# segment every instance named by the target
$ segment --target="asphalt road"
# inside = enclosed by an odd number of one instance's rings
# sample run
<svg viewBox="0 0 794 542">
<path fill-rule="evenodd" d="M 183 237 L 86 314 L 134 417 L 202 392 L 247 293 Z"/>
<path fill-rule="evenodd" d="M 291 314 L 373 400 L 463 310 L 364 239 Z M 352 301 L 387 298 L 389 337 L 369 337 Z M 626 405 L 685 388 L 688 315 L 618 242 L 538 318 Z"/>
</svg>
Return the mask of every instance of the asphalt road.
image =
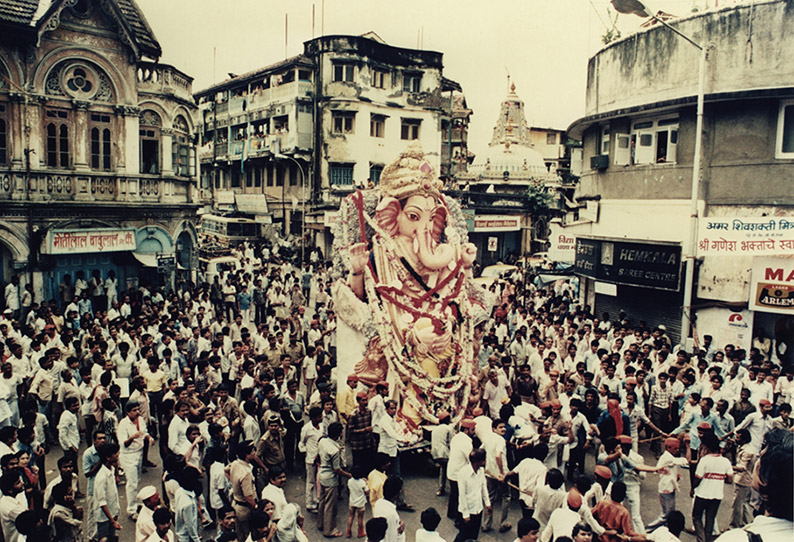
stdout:
<svg viewBox="0 0 794 542">
<path fill-rule="evenodd" d="M 431 475 L 432 463 L 427 457 L 406 457 L 402 461 L 405 484 L 405 500 L 416 508 L 416 513 L 401 512 L 401 517 L 406 524 L 407 542 L 413 542 L 416 529 L 420 528 L 420 512 L 428 507 L 435 507 L 443 518 L 438 530 L 442 537 L 451 542 L 457 534 L 457 530 L 452 522 L 446 518 L 447 497 L 436 497 L 437 478 Z M 657 474 L 648 474 L 642 486 L 641 501 L 643 522 L 647 523 L 658 516 L 660 509 L 657 491 Z M 514 527 L 509 533 L 488 532 L 480 534 L 479 541 L 513 541 L 516 537 L 515 527 L 521 514 L 518 503 L 513 501 L 508 519 Z M 304 477 L 302 472 L 290 474 L 285 489 L 288 501 L 297 503 L 304 510 Z M 682 511 L 687 519 L 687 528 L 691 528 L 691 500 L 689 496 L 689 485 L 688 471 L 682 468 L 681 490 L 677 496 L 677 508 Z M 162 472 L 160 466 L 162 462 L 159 458 L 156 445 L 150 452 L 150 457 L 158 466 L 143 474 L 140 487 L 151 484 L 161 490 Z M 122 513 L 120 520 L 123 529 L 119 534 L 120 542 L 134 542 L 134 524 L 124 513 L 126 503 L 124 485 L 119 490 Z M 733 499 L 733 486 L 726 485 L 724 498 L 718 514 L 719 529 L 724 529 L 729 525 L 731 504 Z M 310 542 L 325 540 L 316 527 L 316 515 L 304 512 L 306 517 L 305 528 Z M 337 524 L 338 528 L 344 532 L 347 519 L 347 493 L 341 495 Z M 55 476 L 56 462 L 62 453 L 56 446 L 47 457 L 48 480 Z M 656 459 L 643 444 L 639 449 L 649 465 L 655 465 Z M 682 533 L 681 542 L 695 542 L 694 534 Z M 591 453 L 588 457 L 587 470 L 592 473 L 594 459 Z M 214 531 L 203 531 L 204 541 L 214 538 Z M 81 473 L 81 489 L 85 489 L 85 481 Z M 365 520 L 372 516 L 368 506 Z M 77 503 L 84 504 L 84 500 Z"/>
</svg>

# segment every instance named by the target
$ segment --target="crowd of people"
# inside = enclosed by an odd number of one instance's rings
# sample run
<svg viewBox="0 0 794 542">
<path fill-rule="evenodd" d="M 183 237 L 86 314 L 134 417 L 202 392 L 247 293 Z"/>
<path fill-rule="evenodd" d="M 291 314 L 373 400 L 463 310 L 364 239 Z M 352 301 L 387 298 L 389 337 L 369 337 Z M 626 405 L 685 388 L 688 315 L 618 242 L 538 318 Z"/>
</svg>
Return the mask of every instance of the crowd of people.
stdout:
<svg viewBox="0 0 794 542">
<path fill-rule="evenodd" d="M 458 530 L 457 542 L 476 540 L 481 532 L 498 531 L 520 542 L 676 541 L 690 522 L 698 542 L 792 540 L 792 463 L 794 369 L 780 361 L 770 340 L 760 335 L 749 352 L 731 345 L 715 345 L 708 335 L 692 352 L 672 344 L 664 327 L 604 314 L 599 318 L 578 301 L 574 286 L 564 279 L 543 288 L 532 285 L 522 269 L 490 286 L 498 300 L 489 319 L 476 327 L 477 372 L 464 418 L 456 425 L 443 412 L 437 425 L 421 427 L 438 479 L 437 496 L 448 496 L 446 511 L 427 506 L 420 514 L 421 529 L 408 534 L 401 516 L 415 511 L 406 501 L 401 458 L 422 448 L 402 446 L 397 404 L 386 381 L 368 388 L 354 373 L 339 380 L 336 373 L 337 338 L 330 269 L 316 249 L 298 266 L 268 247 L 242 244 L 234 251 L 241 265 L 198 285 L 183 283 L 174 293 L 151 287 L 120 291 L 115 275 L 64 277 L 57 299 L 45 301 L 22 295 L 16 278 L 5 288 L 6 308 L 0 319 L 0 492 L 0 523 L 5 542 L 35 540 L 109 542 L 118 540 L 121 514 L 135 522 L 135 542 L 265 541 L 292 542 L 340 537 L 365 538 L 369 542 L 439 542 L 442 511 Z M 661 514 L 656 518 L 643 517 L 641 485 L 657 486 Z M 141 472 L 162 467 L 162 483 L 141 487 Z M 720 506 L 731 506 L 730 525 L 716 525 Z M 677 496 L 683 492 L 691 496 L 691 508 L 678 511 Z M 287 487 L 303 497 L 301 505 L 286 498 Z M 734 485 L 732 501 L 723 505 L 727 484 Z M 47 480 L 47 466 L 58 474 Z"/>
</svg>

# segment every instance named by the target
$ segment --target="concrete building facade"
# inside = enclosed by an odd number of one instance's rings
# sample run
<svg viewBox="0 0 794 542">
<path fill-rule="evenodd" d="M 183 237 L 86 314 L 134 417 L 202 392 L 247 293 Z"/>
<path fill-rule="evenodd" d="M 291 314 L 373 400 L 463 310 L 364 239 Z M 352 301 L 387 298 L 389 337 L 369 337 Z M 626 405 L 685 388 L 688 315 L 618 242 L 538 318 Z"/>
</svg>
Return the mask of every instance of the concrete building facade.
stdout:
<svg viewBox="0 0 794 542">
<path fill-rule="evenodd" d="M 203 187 L 213 191 L 215 208 L 261 214 L 263 218 L 280 224 L 281 233 L 312 237 L 321 247 L 330 248 L 330 231 L 340 199 L 356 187 L 378 182 L 381 170 L 408 145 L 420 145 L 437 173 L 449 176 L 467 165 L 466 131 L 471 110 L 467 108 L 460 86 L 443 76 L 442 53 L 392 47 L 371 32 L 363 36 L 325 36 L 305 42 L 302 55 L 230 79 L 195 93 L 199 103 L 202 146 L 200 156 Z M 250 212 L 227 204 L 242 195 L 258 197 L 260 204 Z"/>
<path fill-rule="evenodd" d="M 90 0 L 42 2 L 31 0 L 0 1 L 0 278 L 5 282 L 18 273 L 24 282 L 33 281 L 37 299 L 57 297 L 58 285 L 64 274 L 100 272 L 103 278 L 114 270 L 123 290 L 129 281 L 160 282 L 164 278 L 156 271 L 156 256 L 173 256 L 183 268 L 190 268 L 196 237 L 194 222 L 199 199 L 195 186 L 194 104 L 190 77 L 171 66 L 155 63 L 162 51 L 144 16 L 133 0 L 100 1 Z"/>
<path fill-rule="evenodd" d="M 694 238 L 690 220 L 694 152 L 697 135 L 696 112 L 700 51 L 664 26 L 654 25 L 604 48 L 589 60 L 586 112 L 568 128 L 570 136 L 583 140 L 582 176 L 575 197 L 581 209 L 567 214 L 557 231 L 576 239 L 575 257 L 577 271 L 585 278 L 584 300 L 599 312 L 608 311 L 613 318 L 621 308 L 632 321 L 644 320 L 651 326 L 665 324 L 674 340 L 693 336 L 691 329 L 680 329 L 684 290 L 683 259 L 693 252 L 696 258 L 693 303 L 697 334 L 718 333 L 748 348 L 754 325 L 788 342 L 792 339 L 786 310 L 750 310 L 757 285 L 752 272 L 768 256 L 785 264 L 792 253 L 787 242 L 787 217 L 793 216 L 794 195 L 789 184 L 794 173 L 794 73 L 791 69 L 794 21 L 790 2 L 771 0 L 702 12 L 686 18 L 670 20 L 670 24 L 706 49 L 701 165 L 696 184 L 698 222 Z M 759 229 L 751 223 L 779 219 L 773 229 Z M 760 239 L 773 239 L 766 248 L 756 244 Z M 726 251 L 714 243 L 721 239 L 728 243 Z"/>
</svg>

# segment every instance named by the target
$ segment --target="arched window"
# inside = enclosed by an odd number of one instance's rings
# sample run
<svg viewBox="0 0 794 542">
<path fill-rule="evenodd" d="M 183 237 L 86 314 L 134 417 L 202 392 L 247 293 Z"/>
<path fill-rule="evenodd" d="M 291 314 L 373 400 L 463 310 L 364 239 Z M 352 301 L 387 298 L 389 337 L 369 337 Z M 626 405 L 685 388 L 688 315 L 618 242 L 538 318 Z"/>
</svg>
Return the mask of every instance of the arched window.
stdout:
<svg viewBox="0 0 794 542">
<path fill-rule="evenodd" d="M 96 113 L 91 113 L 90 116 L 91 169 L 108 171 L 112 169 L 112 148 L 111 117 L 109 114 Z"/>
<path fill-rule="evenodd" d="M 139 135 L 140 151 L 140 173 L 149 174 L 158 174 L 160 171 L 160 129 L 162 124 L 160 117 L 156 112 L 150 110 L 146 110 L 141 112 L 139 123 L 140 123 Z"/>
<path fill-rule="evenodd" d="M 192 151 L 190 141 L 189 127 L 187 121 L 179 114 L 175 119 L 173 125 L 172 158 L 172 166 L 175 174 L 181 176 L 190 176 L 194 175 L 193 168 Z"/>
<path fill-rule="evenodd" d="M 55 168 L 70 168 L 70 143 L 69 139 L 70 121 L 70 117 L 69 112 L 58 110 L 50 110 L 45 113 L 46 123 L 46 145 L 47 155 L 46 162 L 48 167 Z"/>
</svg>

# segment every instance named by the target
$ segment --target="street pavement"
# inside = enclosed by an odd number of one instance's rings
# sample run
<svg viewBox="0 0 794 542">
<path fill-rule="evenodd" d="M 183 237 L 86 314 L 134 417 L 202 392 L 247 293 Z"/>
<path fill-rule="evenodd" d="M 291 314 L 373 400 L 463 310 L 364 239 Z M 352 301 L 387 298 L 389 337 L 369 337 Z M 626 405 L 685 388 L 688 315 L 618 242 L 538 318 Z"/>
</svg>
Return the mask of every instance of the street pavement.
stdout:
<svg viewBox="0 0 794 542">
<path fill-rule="evenodd" d="M 421 511 L 431 506 L 436 508 L 443 518 L 438 530 L 445 540 L 452 542 L 458 532 L 453 523 L 446 518 L 447 497 L 436 496 L 437 478 L 431 475 L 432 463 L 428 456 L 403 458 L 402 463 L 405 482 L 405 500 L 416 508 L 415 513 L 399 512 L 406 526 L 406 542 L 413 542 L 416 530 L 421 527 L 420 520 Z M 290 474 L 285 490 L 288 501 L 298 504 L 306 515 L 305 528 L 310 542 L 320 541 L 325 539 L 316 528 L 316 515 L 304 511 L 304 476 L 301 468 L 300 472 Z M 647 523 L 657 517 L 660 511 L 657 489 L 658 476 L 649 473 L 642 485 L 641 500 L 643 522 Z M 497 529 L 480 535 L 479 540 L 484 542 L 499 541 L 513 542 L 516 537 L 516 526 L 521 513 L 517 500 L 513 501 L 508 520 L 514 527 L 509 533 L 499 533 Z M 688 529 L 692 527 L 691 514 L 692 500 L 689 496 L 689 478 L 687 469 L 681 469 L 681 490 L 677 496 L 677 508 L 685 514 Z M 162 494 L 162 462 L 154 445 L 149 454 L 151 460 L 158 465 L 142 475 L 140 487 L 153 484 Z M 119 533 L 120 542 L 134 542 L 134 523 L 124 513 L 126 500 L 124 486 L 119 486 L 122 513 L 119 519 L 123 529 Z M 725 485 L 725 496 L 718 514 L 719 529 L 726 529 L 730 521 L 730 512 L 733 495 L 733 486 Z M 46 457 L 47 480 L 57 476 L 56 467 L 57 460 L 62 454 L 56 445 Z M 344 533 L 347 520 L 347 496 L 346 491 L 340 498 L 337 523 L 338 528 Z M 644 444 L 640 449 L 647 465 L 656 465 L 656 459 Z M 695 542 L 694 534 L 682 533 L 681 542 Z M 592 473 L 594 459 L 592 454 L 588 454 L 587 470 Z M 214 531 L 204 530 L 203 540 L 214 539 Z M 365 520 L 371 518 L 371 510 L 368 505 Z M 85 480 L 81 478 L 81 489 L 85 489 Z M 80 459 L 85 448 L 84 442 L 80 452 Z M 79 500 L 78 505 L 84 505 L 85 501 Z"/>
</svg>

